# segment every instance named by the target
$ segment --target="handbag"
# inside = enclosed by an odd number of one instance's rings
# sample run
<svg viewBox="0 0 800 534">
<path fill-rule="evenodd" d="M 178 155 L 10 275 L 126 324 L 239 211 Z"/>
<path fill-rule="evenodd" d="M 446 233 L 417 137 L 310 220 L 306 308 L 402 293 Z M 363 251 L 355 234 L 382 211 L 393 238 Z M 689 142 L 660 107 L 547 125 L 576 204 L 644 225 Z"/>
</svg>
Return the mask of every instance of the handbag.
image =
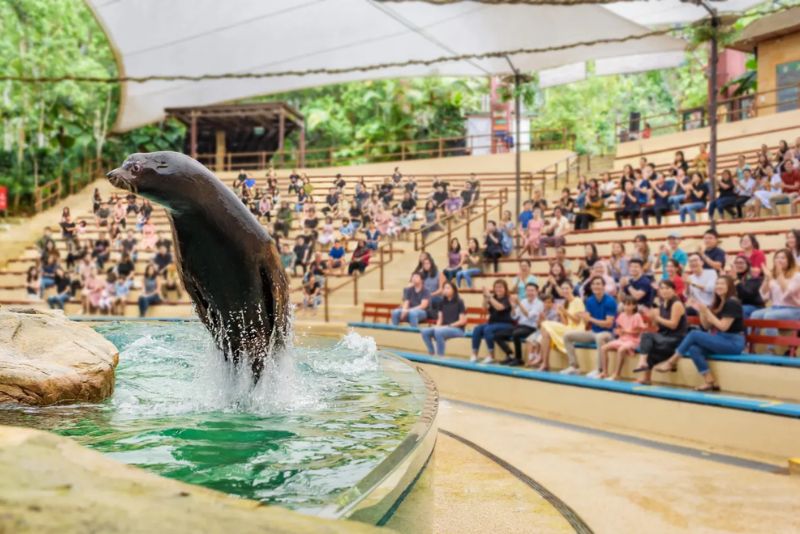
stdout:
<svg viewBox="0 0 800 534">
<path fill-rule="evenodd" d="M 653 355 L 659 355 L 672 354 L 680 343 L 680 338 L 652 332 L 642 334 L 640 341 L 639 351 L 644 354 Z"/>
</svg>

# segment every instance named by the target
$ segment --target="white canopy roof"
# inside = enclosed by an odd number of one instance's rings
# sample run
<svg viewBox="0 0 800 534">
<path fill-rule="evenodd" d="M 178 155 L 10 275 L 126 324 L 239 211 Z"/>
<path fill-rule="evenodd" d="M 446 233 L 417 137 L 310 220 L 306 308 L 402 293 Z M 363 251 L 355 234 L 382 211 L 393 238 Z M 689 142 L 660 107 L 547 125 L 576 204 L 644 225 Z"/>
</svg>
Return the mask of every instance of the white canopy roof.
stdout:
<svg viewBox="0 0 800 534">
<path fill-rule="evenodd" d="M 675 0 L 594 5 L 559 6 L 505 5 L 464 2 L 435 5 L 424 2 L 380 2 L 372 0 L 87 0 L 114 46 L 123 75 L 133 77 L 284 71 L 320 68 L 342 68 L 520 49 L 531 49 L 645 34 L 663 23 L 688 22 L 704 16 L 704 9 Z M 508 62 L 503 58 L 457 60 L 425 65 L 395 66 L 343 73 L 247 79 L 129 82 L 123 84 L 121 110 L 114 130 L 122 132 L 163 118 L 166 107 L 203 105 L 327 84 L 367 79 L 424 76 L 481 76 L 511 72 Z M 526 72 L 571 66 L 548 77 L 561 84 L 582 77 L 585 70 L 576 65 L 588 59 L 609 59 L 597 66 L 605 74 L 662 68 L 680 64 L 685 42 L 661 35 L 623 42 L 598 44 L 538 53 L 516 54 L 510 57 L 516 68 Z M 738 10 L 753 5 L 757 0 L 731 0 L 714 4 L 722 9 Z"/>
</svg>

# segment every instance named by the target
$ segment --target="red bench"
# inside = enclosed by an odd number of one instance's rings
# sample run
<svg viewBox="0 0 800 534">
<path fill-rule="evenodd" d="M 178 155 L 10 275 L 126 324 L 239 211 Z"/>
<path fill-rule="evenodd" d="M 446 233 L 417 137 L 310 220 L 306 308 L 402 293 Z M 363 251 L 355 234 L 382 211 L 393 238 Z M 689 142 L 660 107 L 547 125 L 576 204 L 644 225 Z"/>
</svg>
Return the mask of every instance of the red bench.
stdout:
<svg viewBox="0 0 800 534">
<path fill-rule="evenodd" d="M 369 318 L 374 322 L 382 322 L 388 324 L 391 318 L 391 311 L 397 308 L 400 304 L 392 303 L 364 302 L 362 312 L 362 322 L 366 322 Z M 487 320 L 487 313 L 485 309 L 481 307 L 467 307 L 467 324 L 484 324 Z M 430 319 L 426 322 L 433 324 L 437 321 Z"/>
</svg>

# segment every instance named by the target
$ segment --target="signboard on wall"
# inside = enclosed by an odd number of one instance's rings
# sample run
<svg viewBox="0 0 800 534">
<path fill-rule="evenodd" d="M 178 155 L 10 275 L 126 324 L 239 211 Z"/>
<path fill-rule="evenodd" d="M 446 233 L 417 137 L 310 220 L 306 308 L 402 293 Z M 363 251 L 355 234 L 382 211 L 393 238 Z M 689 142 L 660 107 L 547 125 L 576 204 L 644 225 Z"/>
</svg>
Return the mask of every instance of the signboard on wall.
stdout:
<svg viewBox="0 0 800 534">
<path fill-rule="evenodd" d="M 6 186 L 0 186 L 0 211 L 6 211 L 8 208 L 8 191 Z"/>
<path fill-rule="evenodd" d="M 777 94 L 777 112 L 794 110 L 800 108 L 800 61 L 794 61 L 792 62 L 780 64 L 776 66 L 776 75 L 778 91 Z"/>
</svg>

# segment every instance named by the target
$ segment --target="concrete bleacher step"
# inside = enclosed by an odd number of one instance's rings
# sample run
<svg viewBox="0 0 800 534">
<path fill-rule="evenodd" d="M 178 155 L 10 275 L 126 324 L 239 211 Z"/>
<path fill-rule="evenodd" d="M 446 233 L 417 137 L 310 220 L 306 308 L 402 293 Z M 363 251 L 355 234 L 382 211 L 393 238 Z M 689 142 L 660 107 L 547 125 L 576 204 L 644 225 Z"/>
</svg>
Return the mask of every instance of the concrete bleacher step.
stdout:
<svg viewBox="0 0 800 534">
<path fill-rule="evenodd" d="M 701 393 L 686 389 L 660 385 L 644 386 L 628 382 L 616 382 L 494 365 L 473 364 L 462 359 L 430 357 L 399 349 L 398 354 L 420 365 L 435 382 L 441 395 L 501 409 L 580 424 L 603 430 L 614 429 L 636 435 L 642 434 L 718 452 L 723 452 L 764 461 L 785 469 L 789 458 L 797 457 L 800 447 L 800 404 L 738 394 Z"/>
<path fill-rule="evenodd" d="M 743 356 L 735 358 L 710 357 L 710 366 L 725 392 L 765 399 L 769 402 L 776 400 L 800 403 L 800 390 L 797 386 L 800 381 L 800 357 Z M 418 331 L 406 325 L 395 327 L 358 322 L 354 322 L 349 325 L 361 335 L 373 337 L 379 345 L 423 353 L 427 350 Z M 674 373 L 653 373 L 653 381 L 658 384 L 683 388 L 693 388 L 702 384 L 702 380 L 689 359 L 684 358 L 679 361 L 678 371 Z M 471 339 L 466 337 L 448 340 L 446 347 L 446 356 L 467 361 L 471 348 Z M 585 373 L 597 368 L 597 351 L 593 348 L 578 348 L 577 353 L 581 370 Z M 626 359 L 620 381 L 633 382 L 638 377 L 632 372 L 638 361 L 638 357 Z M 568 362 L 565 355 L 557 351 L 553 351 L 550 358 L 551 368 L 557 371 L 566 367 Z M 505 356 L 495 347 L 495 357 L 499 361 Z M 482 356 L 486 354 L 485 343 L 480 351 Z M 616 355 L 612 355 L 612 361 L 616 362 Z"/>
</svg>

